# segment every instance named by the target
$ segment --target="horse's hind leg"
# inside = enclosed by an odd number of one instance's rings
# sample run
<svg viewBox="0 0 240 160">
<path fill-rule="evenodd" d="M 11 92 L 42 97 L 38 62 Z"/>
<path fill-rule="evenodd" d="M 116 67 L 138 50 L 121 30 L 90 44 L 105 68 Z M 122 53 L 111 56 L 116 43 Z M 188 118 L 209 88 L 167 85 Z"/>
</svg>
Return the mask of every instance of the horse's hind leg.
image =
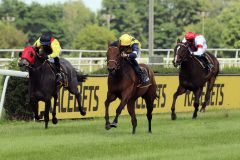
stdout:
<svg viewBox="0 0 240 160">
<path fill-rule="evenodd" d="M 129 100 L 128 104 L 127 102 L 127 107 L 130 117 L 131 115 L 131 120 L 133 129 L 132 130 L 132 134 L 135 134 L 137 125 L 137 121 L 136 117 L 134 103 L 135 105 L 135 100 Z"/>
<path fill-rule="evenodd" d="M 77 100 L 79 108 L 79 110 L 82 116 L 86 115 L 86 112 L 84 108 L 81 104 L 81 96 L 79 92 L 77 87 L 78 83 L 76 80 L 72 80 L 70 84 L 69 82 L 69 86 L 68 89 L 70 93 L 74 94 Z"/>
<path fill-rule="evenodd" d="M 186 89 L 185 89 L 179 85 L 177 90 L 174 94 L 173 97 L 173 101 L 171 109 L 172 113 L 171 114 L 171 118 L 172 120 L 176 120 L 177 117 L 175 111 L 175 106 L 177 97 L 182 94 L 186 92 Z"/>
<path fill-rule="evenodd" d="M 152 114 L 153 108 L 154 98 L 152 97 L 146 97 L 145 100 L 147 108 L 147 112 L 148 124 L 148 129 L 149 127 L 148 132 L 151 133 L 152 132 L 151 127 Z"/>
<path fill-rule="evenodd" d="M 214 83 L 216 79 L 215 75 L 214 77 L 210 78 L 210 79 L 207 84 L 206 95 L 205 96 L 205 100 L 202 104 L 202 108 L 201 108 L 200 112 L 205 112 L 205 109 L 207 105 L 209 102 L 210 97 L 210 93 L 214 85 Z"/>
<path fill-rule="evenodd" d="M 200 88 L 194 92 L 194 98 L 195 96 L 194 101 L 194 106 L 195 108 L 192 119 L 196 119 L 197 118 L 197 114 L 199 105 L 199 99 L 201 95 L 202 91 L 203 88 Z"/>
<path fill-rule="evenodd" d="M 116 99 L 117 97 L 113 94 L 112 94 L 109 92 L 108 92 L 106 101 L 105 102 L 105 122 L 106 120 L 105 128 L 108 130 L 111 128 L 109 120 L 109 107 L 110 103 Z"/>
<path fill-rule="evenodd" d="M 58 123 L 58 119 L 56 117 L 56 105 L 58 97 L 57 93 L 55 96 L 54 94 L 54 104 L 52 112 L 52 122 L 53 124 L 57 124 Z"/>
<path fill-rule="evenodd" d="M 51 104 L 51 99 L 49 99 L 45 101 L 45 110 L 44 114 L 45 128 L 46 130 L 48 128 L 49 116 L 49 112 Z"/>
</svg>

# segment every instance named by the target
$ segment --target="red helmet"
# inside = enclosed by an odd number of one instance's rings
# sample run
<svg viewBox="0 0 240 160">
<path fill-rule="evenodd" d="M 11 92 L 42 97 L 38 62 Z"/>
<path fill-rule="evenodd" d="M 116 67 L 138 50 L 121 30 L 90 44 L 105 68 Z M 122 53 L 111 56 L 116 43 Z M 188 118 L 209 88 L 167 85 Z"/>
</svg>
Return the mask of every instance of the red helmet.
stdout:
<svg viewBox="0 0 240 160">
<path fill-rule="evenodd" d="M 186 32 L 185 37 L 186 40 L 191 40 L 195 39 L 196 35 L 194 32 Z"/>
</svg>

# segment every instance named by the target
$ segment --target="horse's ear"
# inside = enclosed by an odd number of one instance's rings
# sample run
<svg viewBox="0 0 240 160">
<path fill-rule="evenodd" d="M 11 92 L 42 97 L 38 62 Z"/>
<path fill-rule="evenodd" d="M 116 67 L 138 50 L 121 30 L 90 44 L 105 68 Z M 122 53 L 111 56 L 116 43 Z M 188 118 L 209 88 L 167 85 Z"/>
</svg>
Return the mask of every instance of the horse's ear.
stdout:
<svg viewBox="0 0 240 160">
<path fill-rule="evenodd" d="M 177 43 L 180 43 L 181 42 L 179 38 L 177 39 Z"/>
<path fill-rule="evenodd" d="M 110 47 L 111 42 L 109 40 L 108 43 L 108 47 Z"/>
<path fill-rule="evenodd" d="M 118 46 L 116 47 L 120 48 L 121 44 L 120 39 L 118 42 Z"/>
<path fill-rule="evenodd" d="M 22 55 L 22 52 L 21 51 L 18 53 L 19 57 L 23 56 Z"/>
</svg>

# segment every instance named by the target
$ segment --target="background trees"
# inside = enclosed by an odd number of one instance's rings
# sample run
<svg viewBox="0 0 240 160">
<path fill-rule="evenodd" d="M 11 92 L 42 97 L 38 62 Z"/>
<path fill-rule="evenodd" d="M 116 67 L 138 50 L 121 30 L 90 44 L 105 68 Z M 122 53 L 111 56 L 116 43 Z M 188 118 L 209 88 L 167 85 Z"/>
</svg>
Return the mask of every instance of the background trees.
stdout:
<svg viewBox="0 0 240 160">
<path fill-rule="evenodd" d="M 106 46 L 106 40 L 112 40 L 124 33 L 128 33 L 134 36 L 142 42 L 143 48 L 148 48 L 148 0 L 133 0 L 129 1 L 125 0 L 120 1 L 112 0 L 102 0 L 102 9 L 95 14 L 84 5 L 81 0 L 70 1 L 63 4 L 40 5 L 39 3 L 26 4 L 22 1 L 16 0 L 2 0 L 0 6 L 0 17 L 2 21 L 0 31 L 2 36 L 1 39 L 5 37 L 12 37 L 10 31 L 14 36 L 16 44 L 9 40 L 2 40 L 0 48 L 12 48 L 21 47 L 27 40 L 31 45 L 44 31 L 51 31 L 55 37 L 59 39 L 63 48 L 94 49 L 104 49 L 100 46 Z M 201 0 L 197 1 L 187 0 L 155 0 L 154 13 L 154 27 L 155 31 L 154 36 L 154 48 L 172 48 L 175 43 L 177 38 L 182 38 L 186 31 L 193 31 L 205 35 L 209 48 L 239 48 L 240 44 L 239 39 L 239 33 L 240 19 L 238 18 L 240 5 L 238 0 Z"/>
</svg>

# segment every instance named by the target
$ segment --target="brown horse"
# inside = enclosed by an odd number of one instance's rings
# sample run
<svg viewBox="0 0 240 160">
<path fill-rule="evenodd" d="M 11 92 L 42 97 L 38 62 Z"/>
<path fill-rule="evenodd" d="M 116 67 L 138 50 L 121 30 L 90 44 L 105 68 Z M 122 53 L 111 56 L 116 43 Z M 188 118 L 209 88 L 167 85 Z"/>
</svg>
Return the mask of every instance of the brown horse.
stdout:
<svg viewBox="0 0 240 160">
<path fill-rule="evenodd" d="M 202 107 L 200 111 L 205 111 L 206 106 L 209 102 L 210 97 L 210 93 L 212 89 L 217 76 L 219 72 L 219 63 L 217 59 L 212 54 L 206 53 L 209 59 L 213 65 L 213 67 L 210 71 L 206 68 L 202 67 L 200 60 L 198 60 L 195 56 L 191 54 L 188 43 L 182 43 L 178 41 L 178 42 L 174 50 L 174 56 L 173 65 L 176 67 L 180 65 L 179 80 L 179 85 L 177 91 L 174 93 L 172 106 L 171 108 L 172 112 L 171 116 L 172 120 L 176 120 L 175 106 L 176 100 L 178 96 L 184 93 L 188 90 L 193 91 L 195 99 L 194 100 L 194 105 L 195 109 L 192 118 L 195 119 L 197 118 L 197 114 L 199 105 L 199 99 L 201 95 L 204 86 L 207 81 L 207 88 L 205 97 L 205 101 L 202 103 Z"/>
<path fill-rule="evenodd" d="M 107 53 L 107 67 L 109 72 L 108 79 L 108 89 L 107 98 L 105 102 L 105 113 L 106 127 L 107 131 L 113 127 L 117 127 L 118 118 L 125 105 L 127 104 L 127 108 L 129 113 L 131 117 L 132 125 L 133 126 L 132 133 L 134 134 L 136 130 L 137 122 L 135 111 L 135 102 L 139 96 L 145 100 L 147 109 L 148 127 L 149 134 L 151 132 L 151 122 L 152 118 L 153 104 L 154 100 L 158 97 L 156 93 L 156 88 L 157 88 L 155 80 L 153 71 L 147 66 L 143 64 L 140 64 L 141 67 L 145 68 L 149 75 L 151 85 L 141 88 L 137 87 L 139 81 L 129 61 L 121 56 L 120 52 L 119 47 L 113 46 L 109 46 Z M 109 121 L 109 104 L 117 98 L 119 98 L 121 101 L 116 111 L 116 115 L 114 120 L 111 124 Z"/>
</svg>

